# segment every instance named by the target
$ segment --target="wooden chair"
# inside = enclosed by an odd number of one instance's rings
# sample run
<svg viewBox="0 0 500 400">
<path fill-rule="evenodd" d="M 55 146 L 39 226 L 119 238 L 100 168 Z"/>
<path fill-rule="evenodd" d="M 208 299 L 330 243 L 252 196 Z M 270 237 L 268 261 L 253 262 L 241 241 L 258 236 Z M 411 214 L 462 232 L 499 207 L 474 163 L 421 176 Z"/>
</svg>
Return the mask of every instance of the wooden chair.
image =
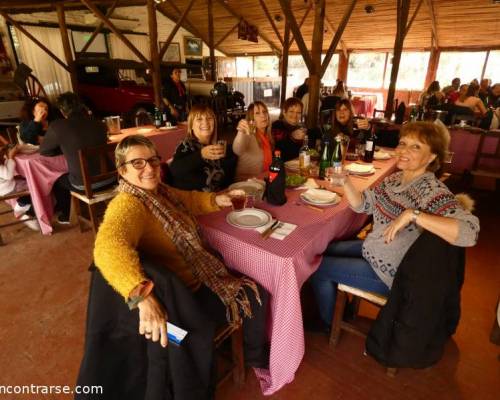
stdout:
<svg viewBox="0 0 500 400">
<path fill-rule="evenodd" d="M 348 294 L 352 294 L 356 313 L 361 299 L 365 300 L 380 307 L 384 306 L 387 301 L 386 297 L 375 293 L 366 291 L 343 284 L 338 284 L 337 291 L 336 305 L 332 322 L 329 343 L 332 348 L 335 348 L 339 341 L 341 333 L 341 330 L 345 330 L 356 335 L 366 338 L 367 332 L 362 331 L 358 326 L 353 323 L 344 321 L 343 318 L 345 308 Z M 394 377 L 397 371 L 397 368 L 387 368 L 386 372 L 388 376 Z"/>
<path fill-rule="evenodd" d="M 30 220 L 36 220 L 36 217 L 32 217 L 23 220 L 19 219 L 16 219 L 13 221 L 0 224 L 0 246 L 6 245 L 2 238 L 1 229 L 6 227 L 15 225 L 23 223 Z M 12 192 L 6 195 L 0 196 L 0 202 L 13 199 L 24 196 L 29 196 L 30 194 L 29 190 L 24 190 Z M 4 215 L 9 213 L 13 213 L 13 209 L 6 209 L 8 210 L 0 211 L 0 215 Z"/>
<path fill-rule="evenodd" d="M 117 143 L 110 143 L 103 145 L 79 150 L 80 165 L 84 189 L 84 193 L 80 193 L 76 191 L 71 191 L 72 201 L 72 206 L 78 218 L 81 233 L 85 230 L 85 224 L 90 225 L 95 235 L 100 221 L 99 216 L 97 212 L 98 206 L 114 197 L 116 193 L 114 187 L 102 190 L 94 190 L 91 186 L 100 182 L 104 182 L 114 177 L 117 178 L 117 172 L 114 163 L 114 150 Z M 80 205 L 80 201 L 85 203 L 88 208 L 89 217 L 82 216 Z M 94 165 L 98 164 L 100 171 L 96 174 L 91 174 L 89 163 L 93 162 Z"/>
<path fill-rule="evenodd" d="M 480 176 L 498 179 L 500 179 L 500 131 L 486 131 L 480 134 L 480 138 L 471 173 L 474 176 Z M 488 160 L 496 161 L 496 165 L 492 166 L 485 165 L 485 164 L 481 162 Z M 491 147 L 486 144 L 490 141 L 497 141 Z"/>
<path fill-rule="evenodd" d="M 214 345 L 221 358 L 231 361 L 232 367 L 223 371 L 217 382 L 218 387 L 232 375 L 234 384 L 240 387 L 245 381 L 245 371 L 243 345 L 243 330 L 241 325 L 237 326 L 233 326 L 228 324 L 217 330 L 214 340 Z M 223 352 L 221 348 L 223 343 L 230 338 L 231 340 L 231 350 L 229 355 L 228 352 Z"/>
</svg>

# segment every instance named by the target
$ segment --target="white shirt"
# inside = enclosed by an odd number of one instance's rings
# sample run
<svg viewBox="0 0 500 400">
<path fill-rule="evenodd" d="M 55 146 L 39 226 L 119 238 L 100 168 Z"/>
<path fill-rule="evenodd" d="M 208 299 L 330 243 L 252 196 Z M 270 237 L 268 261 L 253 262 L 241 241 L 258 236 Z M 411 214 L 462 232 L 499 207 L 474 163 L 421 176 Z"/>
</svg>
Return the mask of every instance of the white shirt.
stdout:
<svg viewBox="0 0 500 400">
<path fill-rule="evenodd" d="M 0 195 L 5 195 L 13 191 L 15 188 L 16 183 L 14 178 L 15 174 L 15 159 L 7 159 L 3 165 L 0 165 Z"/>
</svg>

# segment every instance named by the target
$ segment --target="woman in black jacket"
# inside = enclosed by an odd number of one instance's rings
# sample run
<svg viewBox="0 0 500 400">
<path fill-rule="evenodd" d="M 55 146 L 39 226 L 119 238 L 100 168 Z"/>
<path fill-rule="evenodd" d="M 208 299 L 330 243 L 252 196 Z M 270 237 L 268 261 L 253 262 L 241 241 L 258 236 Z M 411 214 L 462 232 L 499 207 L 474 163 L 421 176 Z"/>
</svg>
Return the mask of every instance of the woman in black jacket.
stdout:
<svg viewBox="0 0 500 400">
<path fill-rule="evenodd" d="M 226 146 L 217 142 L 217 136 L 215 115 L 211 108 L 205 105 L 194 105 L 188 116 L 188 126 L 186 138 L 178 146 L 168 170 L 169 185 L 184 190 L 194 190 L 212 192 L 216 192 L 224 189 L 233 182 L 237 159 L 230 146 Z"/>
</svg>

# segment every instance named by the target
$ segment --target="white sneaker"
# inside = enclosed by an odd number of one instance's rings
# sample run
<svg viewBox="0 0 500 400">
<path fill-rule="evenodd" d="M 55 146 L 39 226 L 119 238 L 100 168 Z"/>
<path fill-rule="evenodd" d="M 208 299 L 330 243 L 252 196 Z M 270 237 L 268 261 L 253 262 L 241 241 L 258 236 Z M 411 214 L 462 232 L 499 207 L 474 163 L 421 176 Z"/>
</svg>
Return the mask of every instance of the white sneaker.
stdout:
<svg viewBox="0 0 500 400">
<path fill-rule="evenodd" d="M 21 206 L 17 201 L 14 207 L 14 213 L 16 217 L 17 218 L 22 215 L 26 213 L 31 207 L 31 204 L 28 204 L 24 206 Z"/>
<path fill-rule="evenodd" d="M 40 227 L 38 222 L 36 219 L 30 220 L 29 220 L 31 217 L 25 214 L 26 215 L 22 215 L 20 219 L 25 222 L 24 223 L 24 224 L 34 231 L 40 231 Z"/>
</svg>

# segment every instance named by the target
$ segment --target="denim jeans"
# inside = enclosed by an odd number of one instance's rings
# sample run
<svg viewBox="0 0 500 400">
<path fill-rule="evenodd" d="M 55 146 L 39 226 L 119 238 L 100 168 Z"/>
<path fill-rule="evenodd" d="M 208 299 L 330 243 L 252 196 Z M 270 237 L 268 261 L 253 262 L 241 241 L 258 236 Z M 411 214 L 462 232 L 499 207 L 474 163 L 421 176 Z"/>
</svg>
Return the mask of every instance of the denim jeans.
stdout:
<svg viewBox="0 0 500 400">
<path fill-rule="evenodd" d="M 388 295 L 389 289 L 382 280 L 380 280 L 370 265 L 362 256 L 362 247 L 363 241 L 359 240 L 348 240 L 350 241 L 331 242 L 324 253 L 322 261 L 318 269 L 311 277 L 311 282 L 318 306 L 321 318 L 325 324 L 330 325 L 332 320 L 336 297 L 337 284 L 341 283 L 358 288 L 384 295 Z"/>
</svg>

